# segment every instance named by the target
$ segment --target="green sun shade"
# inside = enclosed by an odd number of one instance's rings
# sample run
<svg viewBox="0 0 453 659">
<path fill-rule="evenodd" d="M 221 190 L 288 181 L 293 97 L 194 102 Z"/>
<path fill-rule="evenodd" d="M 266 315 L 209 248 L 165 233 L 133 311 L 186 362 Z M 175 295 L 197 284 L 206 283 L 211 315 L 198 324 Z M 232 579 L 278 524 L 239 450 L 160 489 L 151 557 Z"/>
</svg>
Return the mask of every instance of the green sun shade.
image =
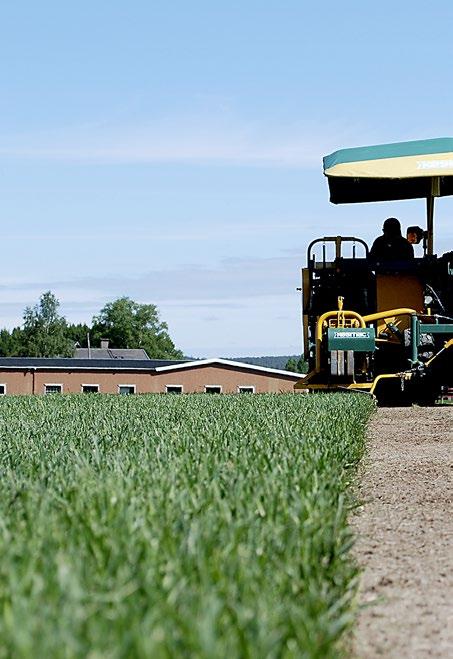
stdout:
<svg viewBox="0 0 453 659">
<path fill-rule="evenodd" d="M 324 158 L 324 173 L 328 178 L 330 193 L 330 199 L 334 204 L 419 198 L 427 198 L 433 196 L 445 196 L 453 194 L 453 137 L 432 139 L 338 150 Z"/>
</svg>

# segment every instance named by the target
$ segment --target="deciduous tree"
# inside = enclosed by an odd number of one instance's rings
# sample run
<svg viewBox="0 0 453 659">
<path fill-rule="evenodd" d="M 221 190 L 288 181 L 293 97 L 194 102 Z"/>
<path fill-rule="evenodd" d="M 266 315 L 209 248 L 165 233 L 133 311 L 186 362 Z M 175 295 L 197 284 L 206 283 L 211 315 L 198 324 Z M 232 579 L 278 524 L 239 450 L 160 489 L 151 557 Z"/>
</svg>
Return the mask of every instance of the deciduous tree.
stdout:
<svg viewBox="0 0 453 659">
<path fill-rule="evenodd" d="M 184 356 L 175 346 L 169 335 L 167 324 L 160 320 L 157 307 L 153 304 L 140 304 L 127 297 L 122 297 L 114 301 L 107 303 L 97 316 L 93 317 L 92 337 L 94 346 L 102 338 L 109 339 L 112 348 L 144 348 L 150 358 L 161 359 L 180 359 Z"/>
<path fill-rule="evenodd" d="M 69 357 L 73 355 L 73 343 L 67 336 L 67 323 L 65 318 L 59 315 L 58 310 L 60 303 L 51 291 L 46 291 L 40 298 L 39 303 L 32 307 L 27 307 L 24 312 L 24 321 L 22 333 L 22 345 L 19 353 L 24 356 L 35 357 Z"/>
<path fill-rule="evenodd" d="M 307 373 L 307 364 L 301 355 L 301 357 L 297 359 L 295 357 L 291 357 L 286 363 L 285 370 L 298 373 Z"/>
<path fill-rule="evenodd" d="M 17 356 L 21 354 L 23 342 L 23 330 L 19 327 L 14 327 L 10 333 L 6 328 L 0 330 L 0 356 L 4 357 Z"/>
</svg>

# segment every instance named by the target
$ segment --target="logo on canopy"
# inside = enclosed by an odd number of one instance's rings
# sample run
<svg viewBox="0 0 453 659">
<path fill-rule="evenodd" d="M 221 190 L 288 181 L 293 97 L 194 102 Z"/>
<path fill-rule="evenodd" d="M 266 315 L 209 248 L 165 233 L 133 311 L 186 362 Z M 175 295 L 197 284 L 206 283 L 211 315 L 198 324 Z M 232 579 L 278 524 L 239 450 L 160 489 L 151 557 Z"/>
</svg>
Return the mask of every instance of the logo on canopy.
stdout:
<svg viewBox="0 0 453 659">
<path fill-rule="evenodd" d="M 453 169 L 453 159 L 445 159 L 443 160 L 427 160 L 417 161 L 417 170 L 424 169 L 422 170 L 431 169 Z"/>
</svg>

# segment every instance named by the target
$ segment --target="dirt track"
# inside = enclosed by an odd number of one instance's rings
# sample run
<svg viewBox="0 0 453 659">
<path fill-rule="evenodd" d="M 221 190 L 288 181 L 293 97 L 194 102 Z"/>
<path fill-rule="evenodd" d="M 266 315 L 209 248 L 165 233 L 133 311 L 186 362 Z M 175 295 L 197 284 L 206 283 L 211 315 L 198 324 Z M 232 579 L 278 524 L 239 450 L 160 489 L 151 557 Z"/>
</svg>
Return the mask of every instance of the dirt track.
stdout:
<svg viewBox="0 0 453 659">
<path fill-rule="evenodd" d="M 364 569 L 359 600 L 367 605 L 360 614 L 354 644 L 354 655 L 361 659 L 376 657 L 406 658 L 435 657 L 453 657 L 453 407 L 415 408 L 379 409 L 373 419 L 369 434 L 369 452 L 364 464 L 361 491 L 363 505 L 353 522 L 359 537 L 356 547 L 357 558 Z"/>
</svg>

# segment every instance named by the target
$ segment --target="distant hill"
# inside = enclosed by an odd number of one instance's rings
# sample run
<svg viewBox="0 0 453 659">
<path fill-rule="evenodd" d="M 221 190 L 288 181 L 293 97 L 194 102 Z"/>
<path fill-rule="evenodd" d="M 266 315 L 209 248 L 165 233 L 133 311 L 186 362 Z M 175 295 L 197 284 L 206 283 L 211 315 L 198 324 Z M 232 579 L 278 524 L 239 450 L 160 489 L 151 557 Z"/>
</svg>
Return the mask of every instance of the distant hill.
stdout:
<svg viewBox="0 0 453 659">
<path fill-rule="evenodd" d="M 289 359 L 295 359 L 297 363 L 297 361 L 300 357 L 300 355 L 286 355 L 281 356 L 273 356 L 251 357 L 240 357 L 228 358 L 240 362 L 264 367 L 273 368 L 281 370 L 285 370 L 285 367 Z"/>
</svg>

